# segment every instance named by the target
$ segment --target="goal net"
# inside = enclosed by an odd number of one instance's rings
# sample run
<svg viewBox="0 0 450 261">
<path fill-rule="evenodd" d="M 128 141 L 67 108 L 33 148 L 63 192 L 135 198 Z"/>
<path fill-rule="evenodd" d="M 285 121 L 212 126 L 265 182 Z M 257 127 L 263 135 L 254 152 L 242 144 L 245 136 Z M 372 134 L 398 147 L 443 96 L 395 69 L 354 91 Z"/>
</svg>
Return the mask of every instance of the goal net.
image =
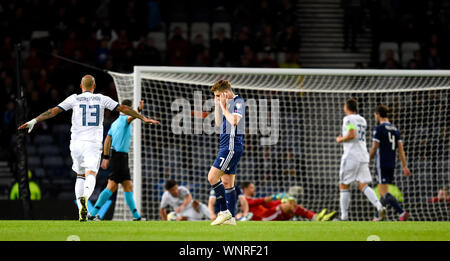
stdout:
<svg viewBox="0 0 450 261">
<path fill-rule="evenodd" d="M 214 102 L 209 87 L 220 78 L 230 81 L 234 91 L 245 99 L 247 104 L 246 121 L 245 150 L 237 168 L 236 183 L 251 181 L 255 184 L 257 196 L 266 196 L 281 192 L 302 191 L 297 197 L 298 203 L 311 210 L 317 212 L 325 208 L 339 212 L 339 169 L 343 148 L 335 140 L 341 131 L 344 114 L 343 105 L 347 98 L 354 97 L 358 102 L 358 113 L 367 120 L 366 142 L 369 150 L 372 143 L 372 130 L 376 124 L 373 113 L 376 105 L 385 104 L 392 110 L 391 122 L 399 128 L 403 139 L 411 176 L 404 178 L 398 157 L 395 175 L 395 184 L 402 194 L 397 193 L 402 205 L 410 214 L 412 220 L 449 220 L 449 203 L 442 202 L 430 203 L 430 198 L 436 196 L 440 188 L 449 185 L 450 169 L 449 119 L 450 115 L 450 71 L 294 69 L 212 68 L 190 67 L 140 67 L 136 66 L 133 74 L 110 73 L 114 79 L 119 99 L 132 99 L 136 108 L 140 99 L 145 101 L 143 115 L 155 118 L 161 122 L 160 126 L 142 124 L 140 120 L 133 123 L 133 139 L 130 152 L 130 166 L 133 179 L 136 204 L 144 216 L 151 220 L 159 220 L 159 205 L 166 180 L 172 179 L 189 188 L 194 198 L 207 205 L 210 187 L 207 180 L 207 174 L 217 154 L 219 129 L 214 126 Z M 351 185 L 350 220 L 370 220 L 375 214 L 375 209 L 358 189 L 355 183 Z M 114 213 L 114 220 L 127 220 L 132 218 L 119 188 Z M 373 181 L 370 186 L 376 188 L 377 180 L 373 161 L 370 165 Z M 399 219 L 393 209 L 388 207 L 388 218 L 393 221 Z"/>
</svg>

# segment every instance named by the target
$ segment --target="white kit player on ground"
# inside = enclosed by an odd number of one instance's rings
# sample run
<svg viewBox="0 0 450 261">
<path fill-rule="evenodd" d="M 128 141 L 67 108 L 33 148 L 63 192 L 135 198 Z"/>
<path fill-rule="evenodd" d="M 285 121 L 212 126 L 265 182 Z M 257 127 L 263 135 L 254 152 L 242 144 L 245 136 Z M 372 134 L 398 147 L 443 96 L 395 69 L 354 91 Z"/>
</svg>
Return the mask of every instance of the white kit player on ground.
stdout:
<svg viewBox="0 0 450 261">
<path fill-rule="evenodd" d="M 336 139 L 336 143 L 343 143 L 344 154 L 342 155 L 339 177 L 340 199 L 340 205 L 341 215 L 340 220 L 348 220 L 348 210 L 350 202 L 350 195 L 349 188 L 351 183 L 357 181 L 359 189 L 363 192 L 370 202 L 376 207 L 381 219 L 384 219 L 386 214 L 386 210 L 378 199 L 373 189 L 368 185 L 372 180 L 369 168 L 369 155 L 366 144 L 366 136 L 367 124 L 365 119 L 357 113 L 357 101 L 351 97 L 345 102 L 344 109 L 346 115 L 343 120 L 342 135 L 339 135 Z"/>
<path fill-rule="evenodd" d="M 31 131 L 36 123 L 52 118 L 61 112 L 73 109 L 72 120 L 70 150 L 73 163 L 72 169 L 77 173 L 77 179 L 75 185 L 75 193 L 79 210 L 79 221 L 87 221 L 88 212 L 87 205 L 87 201 L 94 190 L 96 182 L 96 177 L 100 164 L 102 149 L 104 110 L 118 111 L 141 120 L 146 123 L 153 125 L 154 121 L 143 116 L 126 105 L 122 105 L 108 97 L 101 94 L 93 94 L 96 87 L 94 76 L 87 75 L 82 78 L 80 86 L 82 91 L 82 94 L 74 94 L 70 96 L 57 106 L 48 110 L 32 120 L 25 123 L 18 128 L 20 130 L 27 128 Z"/>
<path fill-rule="evenodd" d="M 208 207 L 204 204 L 196 200 L 193 200 L 192 195 L 188 189 L 184 186 L 179 186 L 175 180 L 168 180 L 165 185 L 166 190 L 163 194 L 161 199 L 160 208 L 160 214 L 161 220 L 165 221 L 169 220 L 165 210 L 167 207 L 171 207 L 172 211 L 176 213 L 177 218 L 175 219 L 178 221 L 188 221 L 209 220 L 210 218 L 209 211 Z"/>
</svg>

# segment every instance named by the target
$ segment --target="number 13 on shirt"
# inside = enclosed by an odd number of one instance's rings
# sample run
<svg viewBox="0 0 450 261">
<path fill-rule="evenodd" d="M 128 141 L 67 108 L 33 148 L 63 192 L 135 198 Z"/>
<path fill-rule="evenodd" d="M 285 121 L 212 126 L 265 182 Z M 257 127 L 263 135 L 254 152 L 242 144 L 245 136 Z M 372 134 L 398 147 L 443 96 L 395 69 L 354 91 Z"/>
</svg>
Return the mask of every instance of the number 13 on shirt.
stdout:
<svg viewBox="0 0 450 261">
<path fill-rule="evenodd" d="M 94 122 L 89 122 L 88 121 L 87 126 L 99 126 L 99 115 L 100 105 L 89 105 L 88 107 L 90 112 L 90 116 L 96 117 Z M 86 126 L 86 121 L 87 105 L 85 104 L 79 104 L 79 105 L 82 110 L 82 126 Z M 95 109 L 93 113 L 91 109 Z"/>
</svg>

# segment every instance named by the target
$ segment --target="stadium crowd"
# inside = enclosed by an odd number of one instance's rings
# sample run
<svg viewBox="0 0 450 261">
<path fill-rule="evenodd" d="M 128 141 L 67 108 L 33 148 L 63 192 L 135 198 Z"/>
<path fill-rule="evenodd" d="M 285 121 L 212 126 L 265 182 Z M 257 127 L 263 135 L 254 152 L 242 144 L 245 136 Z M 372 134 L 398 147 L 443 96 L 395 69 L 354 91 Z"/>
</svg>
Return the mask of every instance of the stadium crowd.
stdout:
<svg viewBox="0 0 450 261">
<path fill-rule="evenodd" d="M 48 108 L 56 105 L 71 93 L 78 91 L 78 84 L 81 74 L 92 71 L 56 57 L 62 56 L 103 69 L 122 72 L 131 72 L 133 65 L 201 66 L 268 67 L 300 68 L 301 64 L 300 57 L 301 36 L 297 30 L 297 2 L 292 0 L 234 1 L 213 0 L 183 1 L 166 0 L 162 1 L 152 0 L 145 1 L 77 0 L 66 1 L 46 0 L 20 0 L 0 3 L 0 105 L 1 125 L 0 159 L 13 162 L 14 136 L 16 132 L 15 113 L 16 82 L 14 44 L 20 41 L 25 44 L 24 57 L 23 85 L 28 106 L 27 118 L 33 118 Z M 378 43 L 387 41 L 399 43 L 406 41 L 418 42 L 420 47 L 404 68 L 433 69 L 448 68 L 450 64 L 448 46 L 450 42 L 450 15 L 443 6 L 445 1 L 419 1 L 413 4 L 405 0 L 392 1 L 362 1 L 361 8 L 370 11 L 370 26 L 373 32 L 374 53 L 378 53 Z M 30 143 L 35 147 L 43 144 L 35 142 L 35 137 L 45 134 L 51 137 L 49 142 L 43 145 L 55 145 L 67 138 L 62 125 L 70 123 L 68 113 L 38 126 L 30 136 Z M 403 68 L 394 50 L 387 50 L 384 59 L 379 59 L 377 54 L 369 67 L 391 69 Z M 117 99 L 114 85 L 110 76 L 94 71 L 98 84 L 98 91 Z M 105 111 L 105 130 L 117 115 Z M 43 169 L 44 156 L 31 150 L 30 154 L 40 157 L 38 168 Z M 68 146 L 58 146 L 64 156 L 68 158 Z"/>
</svg>

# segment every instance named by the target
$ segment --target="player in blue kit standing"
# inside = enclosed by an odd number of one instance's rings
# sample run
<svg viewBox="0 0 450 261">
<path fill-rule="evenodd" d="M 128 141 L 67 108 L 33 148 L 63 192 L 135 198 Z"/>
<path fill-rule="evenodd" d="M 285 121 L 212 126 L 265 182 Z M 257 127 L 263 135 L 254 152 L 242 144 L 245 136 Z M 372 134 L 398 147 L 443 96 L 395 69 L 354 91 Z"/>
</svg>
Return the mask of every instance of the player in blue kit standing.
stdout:
<svg viewBox="0 0 450 261">
<path fill-rule="evenodd" d="M 244 122 L 246 105 L 243 98 L 233 93 L 230 82 L 225 80 L 220 80 L 211 87 L 211 91 L 215 94 L 215 122 L 217 126 L 221 126 L 220 137 L 220 143 L 218 155 L 211 168 L 208 175 L 208 181 L 214 190 L 217 201 L 220 207 L 220 211 L 217 215 L 216 219 L 210 224 L 214 226 L 217 225 L 228 224 L 235 225 L 236 199 L 237 201 L 236 191 L 234 187 L 235 177 L 237 165 L 243 153 L 244 145 L 245 121 Z"/>
<path fill-rule="evenodd" d="M 89 216 L 89 219 L 98 221 L 101 219 L 97 214 L 100 209 L 118 188 L 118 184 L 121 184 L 123 188 L 125 200 L 133 216 L 133 220 L 136 221 L 142 220 L 140 213 L 136 208 L 133 196 L 133 190 L 128 161 L 128 156 L 132 133 L 132 127 L 131 122 L 136 118 L 122 114 L 113 122 L 104 141 L 103 158 L 101 166 L 103 169 L 107 169 L 111 160 L 111 172 L 108 178 L 107 186 L 100 194 L 94 207 Z M 122 105 L 132 106 L 131 100 L 123 100 Z M 143 108 L 144 102 L 141 101 L 138 109 L 139 113 Z M 152 120 L 151 124 L 160 124 L 159 121 Z"/>
<path fill-rule="evenodd" d="M 370 151 L 370 159 L 372 159 L 376 156 L 375 166 L 379 184 L 378 187 L 380 195 L 380 200 L 383 205 L 390 204 L 400 217 L 400 221 L 406 221 L 410 215 L 405 211 L 404 211 L 393 195 L 389 193 L 389 184 L 393 184 L 394 178 L 394 172 L 396 164 L 396 152 L 398 147 L 398 154 L 402 165 L 404 176 L 407 177 L 410 175 L 410 171 L 407 165 L 406 157 L 400 133 L 396 127 L 389 122 L 388 115 L 389 110 L 387 106 L 383 105 L 378 105 L 375 110 L 375 118 L 379 125 L 375 127 L 374 132 L 372 147 Z M 378 221 L 379 219 L 378 214 L 374 221 Z"/>
</svg>

